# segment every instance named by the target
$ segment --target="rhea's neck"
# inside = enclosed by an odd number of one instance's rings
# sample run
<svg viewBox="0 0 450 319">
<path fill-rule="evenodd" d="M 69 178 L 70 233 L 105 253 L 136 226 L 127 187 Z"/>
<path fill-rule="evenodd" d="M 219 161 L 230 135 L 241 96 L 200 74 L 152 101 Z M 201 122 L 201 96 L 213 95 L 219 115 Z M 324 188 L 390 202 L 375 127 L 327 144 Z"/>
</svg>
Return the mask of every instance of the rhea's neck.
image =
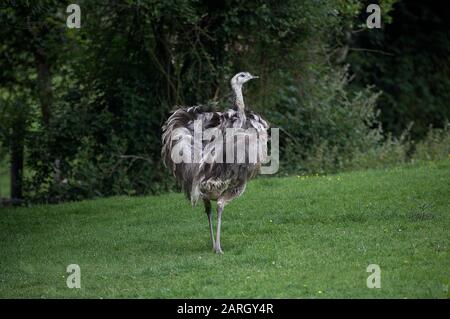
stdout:
<svg viewBox="0 0 450 319">
<path fill-rule="evenodd" d="M 236 85 L 232 85 L 233 93 L 233 103 L 236 108 L 240 113 L 244 113 L 245 106 L 242 91 L 242 85 L 240 85 L 234 84 Z"/>
</svg>

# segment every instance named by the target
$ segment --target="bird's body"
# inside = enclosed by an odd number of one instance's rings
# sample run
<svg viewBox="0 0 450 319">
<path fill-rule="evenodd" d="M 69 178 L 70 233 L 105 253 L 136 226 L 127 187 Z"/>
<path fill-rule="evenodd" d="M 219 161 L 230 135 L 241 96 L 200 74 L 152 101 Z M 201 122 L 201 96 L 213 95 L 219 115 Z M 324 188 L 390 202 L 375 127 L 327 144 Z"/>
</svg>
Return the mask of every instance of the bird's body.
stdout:
<svg viewBox="0 0 450 319">
<path fill-rule="evenodd" d="M 249 73 L 239 73 L 231 80 L 234 96 L 233 107 L 223 112 L 215 111 L 206 106 L 196 106 L 180 108 L 174 111 L 163 127 L 162 143 L 163 142 L 162 154 L 165 165 L 169 168 L 186 194 L 194 205 L 201 198 L 204 203 L 209 222 L 211 238 L 214 250 L 218 253 L 222 252 L 220 244 L 220 230 L 223 207 L 229 202 L 244 192 L 247 182 L 258 174 L 261 163 L 264 159 L 264 154 L 260 151 L 267 148 L 267 131 L 269 127 L 268 123 L 257 114 L 245 108 L 242 95 L 242 84 L 253 78 Z M 214 241 L 211 217 L 211 201 L 217 201 L 218 214 L 217 237 Z M 188 153 L 184 159 L 191 159 L 182 161 L 174 159 L 174 154 L 180 151 Z M 242 138 L 243 144 L 235 143 L 235 139 Z M 253 147 L 256 140 L 251 140 L 256 136 L 258 148 Z M 240 160 L 238 160 L 240 150 L 242 152 Z M 256 150 L 258 154 L 250 154 Z M 199 132 L 204 135 L 198 137 Z"/>
</svg>

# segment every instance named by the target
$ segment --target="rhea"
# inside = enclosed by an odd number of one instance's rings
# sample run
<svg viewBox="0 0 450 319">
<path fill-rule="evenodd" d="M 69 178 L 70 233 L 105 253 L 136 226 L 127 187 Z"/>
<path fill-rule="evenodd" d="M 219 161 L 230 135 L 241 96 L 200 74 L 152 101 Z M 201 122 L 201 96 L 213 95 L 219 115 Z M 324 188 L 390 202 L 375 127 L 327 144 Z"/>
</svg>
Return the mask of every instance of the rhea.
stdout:
<svg viewBox="0 0 450 319">
<path fill-rule="evenodd" d="M 199 199 L 203 201 L 208 219 L 209 229 L 213 250 L 218 254 L 222 254 L 221 241 L 221 226 L 224 207 L 230 202 L 244 193 L 248 181 L 258 175 L 261 165 L 266 159 L 264 150 L 267 150 L 267 132 L 270 126 L 263 118 L 245 106 L 243 95 L 243 85 L 256 77 L 247 72 L 239 72 L 230 81 L 232 92 L 232 106 L 224 111 L 214 111 L 209 106 L 201 105 L 179 108 L 174 111 L 162 127 L 162 156 L 164 164 L 172 173 L 190 201 L 194 206 Z M 228 158 L 226 153 L 238 151 L 239 145 L 230 147 L 227 143 L 230 139 L 225 138 L 229 128 L 245 139 L 244 146 L 251 144 L 249 132 L 257 132 L 258 156 L 255 157 L 248 153 L 251 148 L 244 149 L 245 161 L 224 161 L 222 156 Z M 195 124 L 201 124 L 202 130 L 211 129 L 224 135 L 224 139 L 218 139 L 218 135 L 213 135 L 210 139 L 202 140 L 200 144 L 195 142 Z M 200 151 L 201 156 L 195 161 L 189 154 L 190 161 L 180 161 L 173 158 L 179 149 L 186 151 L 190 154 Z M 217 219 L 216 236 L 214 236 L 211 201 L 217 201 Z M 234 142 L 234 137 L 230 140 Z M 254 160 L 249 160 L 251 156 Z"/>
</svg>

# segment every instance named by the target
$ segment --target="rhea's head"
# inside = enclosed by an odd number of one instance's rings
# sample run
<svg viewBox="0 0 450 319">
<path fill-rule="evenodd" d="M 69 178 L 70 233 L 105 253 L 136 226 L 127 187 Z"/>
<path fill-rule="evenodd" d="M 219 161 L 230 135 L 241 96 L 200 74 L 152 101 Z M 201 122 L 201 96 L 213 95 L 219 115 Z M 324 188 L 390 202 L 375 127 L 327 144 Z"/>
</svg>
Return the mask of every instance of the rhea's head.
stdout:
<svg viewBox="0 0 450 319">
<path fill-rule="evenodd" d="M 231 86 L 234 87 L 241 87 L 242 85 L 250 80 L 258 78 L 258 76 L 254 76 L 252 75 L 248 72 L 238 72 L 231 80 Z"/>
</svg>

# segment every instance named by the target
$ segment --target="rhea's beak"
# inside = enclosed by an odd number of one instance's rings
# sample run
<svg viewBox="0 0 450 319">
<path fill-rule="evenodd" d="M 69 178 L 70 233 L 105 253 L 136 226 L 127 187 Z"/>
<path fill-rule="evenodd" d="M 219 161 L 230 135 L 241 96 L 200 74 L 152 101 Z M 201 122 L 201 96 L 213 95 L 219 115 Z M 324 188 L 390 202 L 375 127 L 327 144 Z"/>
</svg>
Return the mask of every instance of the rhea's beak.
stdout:
<svg viewBox="0 0 450 319">
<path fill-rule="evenodd" d="M 251 79 L 259 79 L 259 76 L 253 76 L 252 74 Z"/>
</svg>

